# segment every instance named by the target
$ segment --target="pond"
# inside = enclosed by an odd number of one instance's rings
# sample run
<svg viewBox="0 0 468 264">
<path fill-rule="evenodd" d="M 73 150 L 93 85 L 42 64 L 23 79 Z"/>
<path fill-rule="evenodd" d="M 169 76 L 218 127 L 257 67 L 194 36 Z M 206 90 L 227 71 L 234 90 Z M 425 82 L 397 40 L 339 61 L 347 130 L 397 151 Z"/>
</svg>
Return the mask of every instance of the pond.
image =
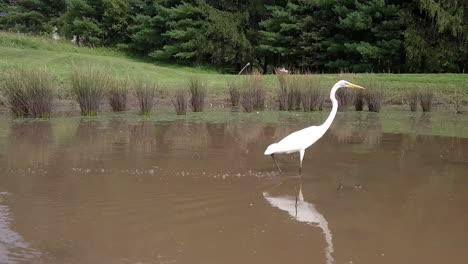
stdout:
<svg viewBox="0 0 468 264">
<path fill-rule="evenodd" d="M 284 173 L 280 175 L 271 159 L 262 154 L 267 146 L 295 130 L 311 124 L 321 124 L 327 113 L 313 115 L 278 113 L 243 114 L 227 113 L 206 113 L 180 118 L 169 115 L 149 118 L 110 114 L 95 118 L 59 117 L 48 120 L 12 120 L 5 115 L 0 120 L 0 263 L 220 263 L 364 263 L 464 263 L 468 257 L 468 237 L 465 232 L 468 226 L 468 191 L 468 143 L 466 119 L 454 120 L 434 115 L 412 114 L 402 115 L 363 113 L 339 113 L 336 121 L 324 137 L 306 151 L 302 176 L 298 174 L 298 155 L 277 156 Z"/>
</svg>

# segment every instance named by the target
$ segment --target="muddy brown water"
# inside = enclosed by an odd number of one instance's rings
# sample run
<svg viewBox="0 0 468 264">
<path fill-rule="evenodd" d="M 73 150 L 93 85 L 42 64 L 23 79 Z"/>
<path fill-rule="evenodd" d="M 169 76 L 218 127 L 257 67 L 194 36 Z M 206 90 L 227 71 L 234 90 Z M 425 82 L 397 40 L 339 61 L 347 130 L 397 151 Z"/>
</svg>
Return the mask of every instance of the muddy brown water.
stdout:
<svg viewBox="0 0 468 264">
<path fill-rule="evenodd" d="M 160 122 L 112 119 L 107 121 L 81 119 L 71 122 L 21 122 L 1 121 L 5 133 L 0 136 L 0 263 L 216 263 L 370 263 L 468 263 L 468 191 L 468 139 L 383 133 L 379 125 L 353 126 L 336 122 L 326 136 L 306 151 L 302 177 L 298 177 L 298 156 L 279 156 L 279 163 L 285 172 L 282 176 L 276 173 L 274 163 L 262 154 L 268 144 L 307 124 L 298 122 L 274 125 L 255 121 L 216 123 L 184 121 Z"/>
</svg>

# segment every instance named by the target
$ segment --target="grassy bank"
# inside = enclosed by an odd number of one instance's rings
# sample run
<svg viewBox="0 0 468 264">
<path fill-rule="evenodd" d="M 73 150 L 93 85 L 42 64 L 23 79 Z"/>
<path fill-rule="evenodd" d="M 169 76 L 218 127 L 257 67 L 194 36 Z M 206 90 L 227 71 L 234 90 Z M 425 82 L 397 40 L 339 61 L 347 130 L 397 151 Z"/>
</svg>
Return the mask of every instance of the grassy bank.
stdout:
<svg viewBox="0 0 468 264">
<path fill-rule="evenodd" d="M 23 36 L 10 33 L 0 32 L 0 70 L 11 65 L 25 64 L 33 66 L 48 66 L 62 80 L 68 80 L 73 63 L 91 63 L 112 71 L 117 75 L 122 76 L 129 74 L 136 74 L 156 79 L 162 85 L 173 87 L 184 83 L 195 74 L 206 79 L 208 87 L 214 91 L 223 92 L 227 89 L 226 78 L 238 78 L 232 75 L 225 75 L 201 69 L 181 66 L 152 63 L 145 62 L 128 56 L 121 52 L 105 48 L 91 48 L 79 47 L 66 41 L 57 41 L 47 38 Z M 384 84 L 388 90 L 398 92 L 412 87 L 421 86 L 432 88 L 442 91 L 450 91 L 461 86 L 468 91 L 468 75 L 464 74 L 372 74 L 376 79 Z M 320 74 L 320 78 L 324 86 L 329 87 L 341 77 L 337 74 Z M 266 85 L 271 89 L 276 87 L 276 76 L 266 76 Z M 366 74 L 353 74 L 357 81 L 361 78 L 365 78 Z"/>
<path fill-rule="evenodd" d="M 63 92 L 70 88 L 72 70 L 74 65 L 89 65 L 109 71 L 113 75 L 120 79 L 132 76 L 153 80 L 163 89 L 170 91 L 174 91 L 187 84 L 189 80 L 195 76 L 206 83 L 208 95 L 222 100 L 229 97 L 227 82 L 242 78 L 236 75 L 226 75 L 204 69 L 173 65 L 161 64 L 140 60 L 129 56 L 122 52 L 106 48 L 93 48 L 79 47 L 66 41 L 58 41 L 41 37 L 32 37 L 8 33 L 0 32 L 0 73 L 13 66 L 26 65 L 33 68 L 46 66 L 58 80 L 59 88 L 58 94 L 65 98 L 69 93 Z M 385 99 L 386 103 L 398 104 L 404 101 L 409 90 L 414 89 L 433 90 L 436 94 L 436 103 L 441 102 L 444 97 L 448 98 L 462 91 L 464 99 L 468 93 L 468 74 L 348 74 L 344 75 L 334 74 L 320 74 L 315 76 L 323 90 L 328 91 L 335 82 L 344 78 L 359 84 L 365 83 L 369 79 L 380 84 L 385 89 Z M 274 100 L 278 86 L 277 75 L 268 75 L 263 78 L 266 91 L 270 100 Z"/>
</svg>

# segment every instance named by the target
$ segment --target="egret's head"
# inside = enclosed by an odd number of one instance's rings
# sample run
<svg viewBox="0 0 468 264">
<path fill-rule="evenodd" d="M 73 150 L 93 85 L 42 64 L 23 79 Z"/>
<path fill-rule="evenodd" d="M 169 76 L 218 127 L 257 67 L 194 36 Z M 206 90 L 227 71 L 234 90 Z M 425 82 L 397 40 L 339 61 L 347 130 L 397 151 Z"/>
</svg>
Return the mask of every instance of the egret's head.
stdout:
<svg viewBox="0 0 468 264">
<path fill-rule="evenodd" d="M 360 86 L 355 84 L 353 84 L 345 80 L 342 80 L 337 83 L 337 84 L 339 88 L 345 87 L 348 88 L 363 89 L 365 90 L 366 88 Z"/>
<path fill-rule="evenodd" d="M 272 143 L 274 144 L 269 145 L 266 150 L 265 149 L 264 155 L 270 155 L 276 153 L 278 149 L 277 148 L 278 144 L 276 143 Z"/>
</svg>

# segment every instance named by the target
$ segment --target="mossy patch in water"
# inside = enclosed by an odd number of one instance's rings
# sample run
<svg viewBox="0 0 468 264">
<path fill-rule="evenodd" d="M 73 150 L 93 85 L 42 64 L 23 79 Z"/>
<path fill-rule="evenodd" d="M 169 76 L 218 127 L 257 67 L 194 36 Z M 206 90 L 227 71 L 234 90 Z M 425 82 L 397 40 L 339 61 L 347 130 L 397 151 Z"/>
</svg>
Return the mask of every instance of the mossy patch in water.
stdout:
<svg viewBox="0 0 468 264">
<path fill-rule="evenodd" d="M 87 122 L 98 121 L 101 128 L 106 128 L 111 121 L 120 120 L 132 125 L 141 122 L 170 123 L 176 121 L 185 121 L 189 123 L 225 123 L 258 122 L 270 126 L 290 126 L 297 129 L 312 125 L 321 125 L 330 113 L 326 111 L 310 112 L 272 111 L 245 113 L 241 112 L 233 112 L 228 109 L 211 109 L 207 111 L 198 113 L 189 112 L 185 115 L 177 115 L 169 108 L 161 108 L 157 111 L 148 116 L 140 116 L 136 112 L 104 113 L 96 117 L 87 117 L 73 116 L 52 118 L 48 120 L 20 119 L 12 120 L 9 115 L 4 115 L 0 120 L 0 129 L 3 135 L 7 134 L 9 129 L 8 123 L 37 122 L 51 122 L 56 131 L 56 136 L 64 136 L 73 130 L 81 122 Z M 426 113 L 403 111 L 396 109 L 391 109 L 380 113 L 348 111 L 338 113 L 332 126 L 358 127 L 380 127 L 383 133 L 395 133 L 442 136 L 468 138 L 468 115 L 456 115 L 449 112 L 436 112 Z"/>
</svg>

